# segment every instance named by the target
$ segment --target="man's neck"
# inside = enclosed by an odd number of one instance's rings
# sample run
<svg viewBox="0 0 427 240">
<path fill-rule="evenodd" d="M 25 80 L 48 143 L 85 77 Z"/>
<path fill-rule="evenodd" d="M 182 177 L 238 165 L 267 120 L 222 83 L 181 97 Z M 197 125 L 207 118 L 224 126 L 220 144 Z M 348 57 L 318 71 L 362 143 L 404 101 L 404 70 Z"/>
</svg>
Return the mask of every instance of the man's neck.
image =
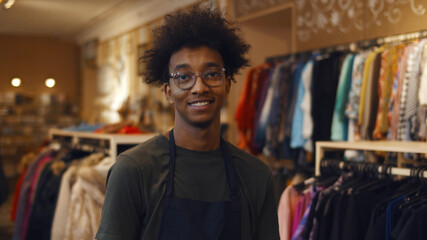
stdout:
<svg viewBox="0 0 427 240">
<path fill-rule="evenodd" d="M 220 124 L 218 120 L 218 123 L 212 123 L 209 127 L 205 128 L 198 128 L 189 126 L 185 124 L 181 125 L 175 122 L 174 129 L 174 135 L 175 145 L 179 146 L 186 149 L 197 151 L 209 151 L 214 150 L 219 148 L 220 144 Z"/>
</svg>

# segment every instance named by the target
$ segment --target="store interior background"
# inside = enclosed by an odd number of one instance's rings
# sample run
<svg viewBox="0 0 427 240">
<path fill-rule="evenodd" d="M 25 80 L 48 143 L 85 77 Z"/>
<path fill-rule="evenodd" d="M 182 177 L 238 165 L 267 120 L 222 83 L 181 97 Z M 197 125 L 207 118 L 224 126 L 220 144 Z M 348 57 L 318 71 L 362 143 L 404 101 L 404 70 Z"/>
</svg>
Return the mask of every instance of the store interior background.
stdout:
<svg viewBox="0 0 427 240">
<path fill-rule="evenodd" d="M 50 128 L 61 128 L 83 123 L 94 124 L 110 124 L 129 119 L 142 128 L 159 132 L 170 129 L 173 115 L 160 89 L 144 85 L 138 72 L 144 67 L 139 65 L 137 59 L 149 45 L 151 29 L 159 25 L 165 14 L 197 4 L 210 4 L 220 8 L 240 24 L 245 38 L 252 47 L 249 53 L 252 67 L 265 62 L 267 58 L 343 44 L 427 29 L 427 3 L 415 0 L 391 1 L 349 1 L 267 0 L 260 1 L 236 0 L 197 1 L 193 0 L 95 0 L 87 1 L 47 0 L 17 0 L 9 11 L 0 6 L 0 143 L 3 164 L 9 181 L 10 189 L 14 189 L 15 180 L 19 173 L 17 166 L 22 154 L 37 147 L 45 139 Z M 221 120 L 228 125 L 227 136 L 229 141 L 236 143 L 237 130 L 234 121 L 234 114 L 248 69 L 243 69 L 233 85 Z M 49 77 L 56 79 L 56 85 L 52 88 L 45 87 L 44 82 Z M 22 81 L 21 87 L 13 87 L 10 80 L 18 76 Z"/>
</svg>

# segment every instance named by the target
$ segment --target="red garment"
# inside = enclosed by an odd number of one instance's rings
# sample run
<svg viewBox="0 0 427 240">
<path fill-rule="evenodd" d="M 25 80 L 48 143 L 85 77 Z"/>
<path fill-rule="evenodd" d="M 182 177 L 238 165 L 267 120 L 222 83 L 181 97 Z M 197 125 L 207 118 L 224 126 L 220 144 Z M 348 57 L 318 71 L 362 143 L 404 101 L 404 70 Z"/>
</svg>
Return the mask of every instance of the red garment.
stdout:
<svg viewBox="0 0 427 240">
<path fill-rule="evenodd" d="M 254 149 L 251 148 L 251 141 L 253 143 L 256 112 L 261 92 L 260 89 L 268 75 L 268 70 L 271 66 L 271 64 L 266 63 L 250 69 L 246 77 L 245 83 L 236 108 L 235 117 L 239 137 L 238 142 L 238 148 L 243 149 L 249 147 L 252 153 L 254 153 Z"/>
<path fill-rule="evenodd" d="M 141 134 L 143 133 L 138 127 L 134 126 L 126 126 L 122 128 L 116 133 L 123 134 Z"/>
<path fill-rule="evenodd" d="M 24 168 L 18 180 L 16 185 L 11 208 L 11 213 L 10 217 L 11 221 L 15 221 L 19 198 L 20 197 L 20 193 L 23 180 L 27 171 L 27 168 Z"/>
</svg>

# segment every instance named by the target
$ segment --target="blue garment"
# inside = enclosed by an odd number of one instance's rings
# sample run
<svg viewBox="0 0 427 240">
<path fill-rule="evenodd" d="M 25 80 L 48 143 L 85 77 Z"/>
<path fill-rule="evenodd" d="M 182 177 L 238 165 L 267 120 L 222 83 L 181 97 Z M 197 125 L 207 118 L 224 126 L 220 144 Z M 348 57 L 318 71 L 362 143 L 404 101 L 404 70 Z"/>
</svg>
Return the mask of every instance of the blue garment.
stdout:
<svg viewBox="0 0 427 240">
<path fill-rule="evenodd" d="M 288 81 L 292 81 L 292 85 L 290 88 L 288 99 L 288 107 L 285 114 L 285 119 L 283 127 L 284 129 L 284 137 L 281 146 L 279 157 L 285 159 L 292 159 L 297 160 L 298 156 L 298 151 L 296 151 L 290 147 L 291 138 L 292 124 L 297 92 L 299 82 L 302 70 L 303 65 L 302 61 L 297 63 L 293 63 L 291 72 L 292 72 L 291 76 Z"/>
<path fill-rule="evenodd" d="M 393 228 L 397 222 L 396 219 L 394 219 L 396 215 L 395 213 L 396 209 L 401 202 L 403 202 L 406 197 L 406 195 L 402 195 L 404 196 L 399 197 L 388 203 L 388 205 L 386 211 L 386 227 L 385 238 L 386 240 L 390 240 L 391 239 L 391 235 Z"/>
<path fill-rule="evenodd" d="M 295 106 L 292 123 L 291 137 L 291 141 L 290 144 L 291 148 L 303 148 L 306 143 L 306 138 L 305 140 L 302 133 L 303 125 L 303 117 L 304 113 L 301 107 L 301 104 L 304 97 L 305 91 L 304 84 L 302 78 L 302 77 L 304 73 L 307 69 L 309 65 L 313 63 L 313 60 L 308 61 L 310 62 L 305 63 L 301 71 L 296 75 L 299 75 L 299 81 Z"/>
<path fill-rule="evenodd" d="M 71 126 L 63 129 L 63 130 L 70 131 L 79 131 L 88 132 L 92 132 L 102 127 L 104 125 L 102 124 L 93 124 L 93 125 L 86 123 L 82 123 L 76 126 Z"/>
<path fill-rule="evenodd" d="M 272 96 L 272 91 L 270 91 L 270 88 L 272 80 L 272 76 L 276 68 L 271 68 L 265 81 L 263 85 L 262 91 L 259 103 L 257 107 L 257 112 L 255 122 L 255 126 L 254 130 L 255 132 L 253 142 L 253 147 L 261 151 L 262 147 L 264 146 L 267 123 L 268 111 L 264 110 L 265 107 L 271 108 L 271 100 L 268 99 Z M 271 94 L 271 96 L 268 95 Z"/>
<path fill-rule="evenodd" d="M 15 221 L 14 228 L 13 240 L 21 240 L 22 236 L 22 231 L 24 224 L 24 219 L 29 206 L 28 204 L 30 201 L 29 196 L 30 198 L 30 188 L 32 183 L 32 179 L 37 170 L 37 167 L 40 161 L 46 156 L 55 154 L 53 150 L 47 149 L 41 153 L 29 164 L 21 186 L 20 195 L 18 202 Z"/>
<path fill-rule="evenodd" d="M 289 64 L 287 61 L 277 66 L 272 77 L 273 78 L 270 87 L 272 94 L 271 105 L 269 111 L 266 115 L 268 115 L 267 119 L 266 138 L 265 144 L 263 148 L 263 153 L 265 156 L 278 155 L 275 152 L 277 148 L 277 144 L 281 117 L 280 112 L 281 108 L 280 107 L 282 99 L 281 98 L 280 86 L 282 78 L 286 68 Z M 266 108 L 262 111 L 267 110 Z"/>
</svg>

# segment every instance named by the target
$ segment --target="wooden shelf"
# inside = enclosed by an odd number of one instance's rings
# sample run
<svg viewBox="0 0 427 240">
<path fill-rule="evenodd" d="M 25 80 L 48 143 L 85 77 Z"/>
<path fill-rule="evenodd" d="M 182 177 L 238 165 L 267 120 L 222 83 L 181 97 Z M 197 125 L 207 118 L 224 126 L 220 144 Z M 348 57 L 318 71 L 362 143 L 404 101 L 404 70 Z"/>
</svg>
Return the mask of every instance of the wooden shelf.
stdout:
<svg viewBox="0 0 427 240">
<path fill-rule="evenodd" d="M 427 154 L 427 142 L 405 141 L 370 141 L 348 142 L 344 142 L 320 141 L 316 143 L 315 170 L 315 175 L 320 177 L 320 163 L 324 155 L 324 152 L 330 150 L 354 150 L 377 151 L 389 152 L 406 153 L 422 153 Z M 392 174 L 407 176 L 410 176 L 410 170 L 401 168 L 392 168 Z M 424 175 L 427 179 L 427 172 L 424 172 Z"/>
<path fill-rule="evenodd" d="M 397 152 L 401 152 L 422 153 L 427 153 L 427 142 L 421 142 L 399 141 L 370 141 L 348 142 L 329 142 L 321 141 L 316 143 L 316 147 L 319 147 L 324 149 L 328 149 L 363 150 L 374 151 Z"/>
<path fill-rule="evenodd" d="M 142 134 L 110 134 L 100 133 L 86 132 L 70 131 L 66 131 L 58 129 L 49 129 L 49 138 L 51 139 L 55 136 L 67 136 L 72 138 L 72 143 L 78 143 L 80 139 L 96 139 L 105 140 L 109 141 L 110 145 L 110 155 L 115 162 L 117 155 L 117 146 L 125 144 L 138 144 L 143 142 L 157 135 L 156 133 Z"/>
</svg>

